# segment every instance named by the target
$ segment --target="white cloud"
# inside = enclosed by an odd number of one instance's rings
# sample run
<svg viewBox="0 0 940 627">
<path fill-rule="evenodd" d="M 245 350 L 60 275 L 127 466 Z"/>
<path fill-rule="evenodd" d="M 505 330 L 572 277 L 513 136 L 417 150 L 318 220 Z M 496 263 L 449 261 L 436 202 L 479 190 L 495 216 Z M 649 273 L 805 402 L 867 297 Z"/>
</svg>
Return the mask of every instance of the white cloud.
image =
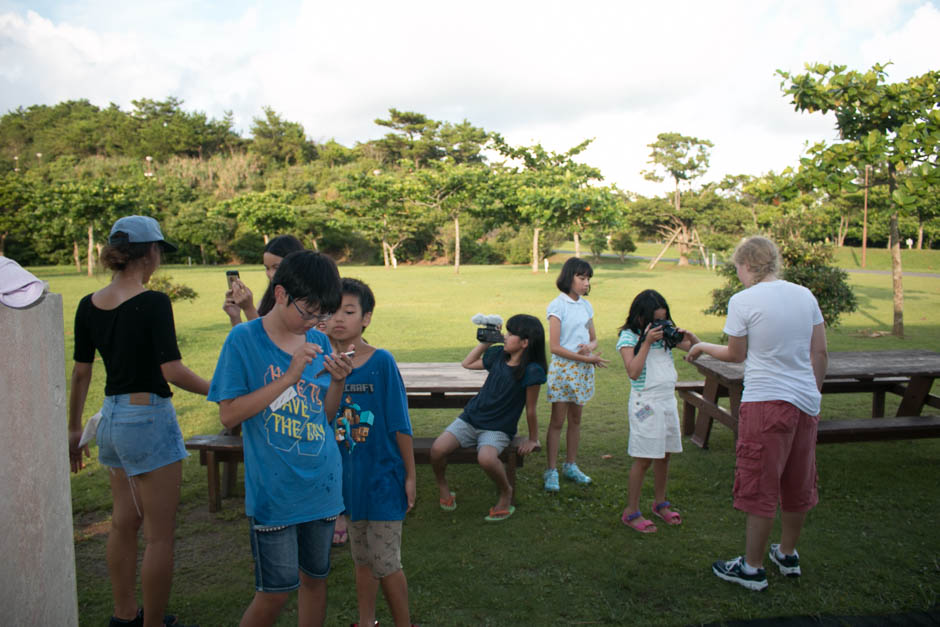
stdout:
<svg viewBox="0 0 940 627">
<path fill-rule="evenodd" d="M 384 134 L 372 121 L 387 114 L 388 107 L 420 111 L 436 119 L 470 122 L 501 133 L 512 143 L 539 143 L 560 152 L 589 137 L 596 138 L 583 159 L 601 168 L 607 179 L 635 192 L 662 193 L 661 186 L 642 180 L 650 144 L 660 132 L 673 131 L 713 140 L 712 168 L 704 180 L 717 180 L 729 173 L 760 173 L 796 163 L 805 141 L 832 137 L 833 119 L 796 113 L 780 90 L 776 68 L 800 73 L 804 62 L 836 62 L 864 71 L 874 62 L 891 60 L 892 81 L 926 71 L 940 59 L 940 11 L 927 0 L 794 2 L 681 1 L 660 3 L 592 2 L 576 7 L 566 2 L 373 2 L 329 3 L 311 0 L 270 5 L 241 0 L 229 3 L 120 3 L 109 0 L 88 0 L 79 4 L 53 3 L 36 11 L 0 8 L 0 110 L 83 97 L 102 107 L 113 101 L 127 108 L 131 99 L 181 97 L 189 107 L 216 117 L 231 109 L 243 134 L 267 104 L 288 119 L 302 122 L 309 135 L 321 141 L 332 137 L 348 145 Z"/>
</svg>

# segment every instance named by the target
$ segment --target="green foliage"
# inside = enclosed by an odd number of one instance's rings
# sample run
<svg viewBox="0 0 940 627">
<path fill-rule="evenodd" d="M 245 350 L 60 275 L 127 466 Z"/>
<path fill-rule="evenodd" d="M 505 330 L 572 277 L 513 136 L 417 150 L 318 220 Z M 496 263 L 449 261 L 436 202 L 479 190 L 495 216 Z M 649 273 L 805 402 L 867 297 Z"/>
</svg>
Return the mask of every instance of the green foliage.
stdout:
<svg viewBox="0 0 940 627">
<path fill-rule="evenodd" d="M 172 303 L 180 300 L 195 301 L 199 294 L 193 289 L 187 285 L 180 283 L 174 283 L 171 275 L 160 274 L 152 276 L 148 284 L 149 289 L 165 293 L 169 298 Z"/>
<path fill-rule="evenodd" d="M 636 251 L 636 244 L 631 233 L 628 231 L 617 231 L 611 236 L 610 243 L 610 248 L 620 256 L 620 261 L 623 262 L 626 254 Z"/>
<path fill-rule="evenodd" d="M 708 149 L 714 146 L 712 142 L 694 137 L 686 136 L 676 133 L 659 133 L 656 141 L 648 145 L 651 149 L 650 158 L 648 162 L 654 165 L 654 169 L 643 172 L 645 179 L 660 182 L 665 178 L 657 172 L 655 168 L 661 168 L 674 180 L 677 188 L 680 181 L 689 181 L 702 175 L 707 171 L 709 164 L 709 156 Z"/>
<path fill-rule="evenodd" d="M 595 260 L 599 259 L 607 247 L 607 234 L 599 231 L 591 231 L 585 235 L 585 242 L 588 246 Z"/>
<path fill-rule="evenodd" d="M 848 280 L 848 274 L 843 270 L 830 265 L 834 252 L 831 246 L 820 244 L 813 244 L 797 239 L 786 240 L 779 246 L 783 264 L 782 279 L 805 287 L 811 291 L 816 298 L 827 327 L 837 327 L 842 316 L 857 310 L 858 302 Z M 724 265 L 717 271 L 725 280 L 725 284 L 711 292 L 712 304 L 703 312 L 710 315 L 726 316 L 728 312 L 728 304 L 732 296 L 745 288 L 737 276 L 734 264 L 729 263 Z"/>
<path fill-rule="evenodd" d="M 270 107 L 263 107 L 264 117 L 254 118 L 251 132 L 254 139 L 249 149 L 270 162 L 286 166 L 294 164 L 308 162 L 316 157 L 316 148 L 313 143 L 307 140 L 303 126 L 298 123 L 285 120 Z"/>
</svg>

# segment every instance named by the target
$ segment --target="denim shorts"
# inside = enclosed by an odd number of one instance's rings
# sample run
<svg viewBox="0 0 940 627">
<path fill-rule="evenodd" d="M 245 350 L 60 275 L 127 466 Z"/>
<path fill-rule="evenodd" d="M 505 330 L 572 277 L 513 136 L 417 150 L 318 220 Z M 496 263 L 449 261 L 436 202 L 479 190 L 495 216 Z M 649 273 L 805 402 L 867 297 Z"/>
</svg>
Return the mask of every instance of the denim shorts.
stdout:
<svg viewBox="0 0 940 627">
<path fill-rule="evenodd" d="M 485 430 L 477 429 L 468 422 L 461 418 L 457 418 L 444 430 L 454 435 L 461 447 L 469 447 L 476 446 L 478 452 L 482 446 L 491 446 L 497 450 L 497 454 L 501 454 L 504 449 L 511 443 L 511 439 L 509 435 L 501 431 L 495 430 Z"/>
<path fill-rule="evenodd" d="M 99 461 L 106 466 L 123 469 L 128 476 L 140 475 L 157 469 L 188 457 L 171 399 L 148 393 L 136 393 L 106 396 L 101 411 L 101 416 L 95 437 L 99 448 Z"/>
<path fill-rule="evenodd" d="M 270 526 L 259 524 L 254 518 L 250 518 L 250 542 L 255 565 L 255 586 L 258 591 L 274 593 L 290 591 L 298 588 L 300 584 L 299 570 L 310 577 L 320 579 L 326 578 L 330 569 L 330 552 L 335 520 L 317 520 L 291 525 Z"/>
</svg>

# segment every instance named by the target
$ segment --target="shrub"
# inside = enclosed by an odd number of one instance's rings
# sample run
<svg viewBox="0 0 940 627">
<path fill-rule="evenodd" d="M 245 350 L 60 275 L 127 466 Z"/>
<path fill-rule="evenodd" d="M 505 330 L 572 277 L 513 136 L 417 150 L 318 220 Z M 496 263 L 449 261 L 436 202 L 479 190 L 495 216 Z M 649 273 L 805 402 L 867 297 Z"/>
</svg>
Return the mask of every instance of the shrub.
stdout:
<svg viewBox="0 0 940 627">
<path fill-rule="evenodd" d="M 151 290 L 162 292 L 166 294 L 172 302 L 179 300 L 187 300 L 192 301 L 196 299 L 198 295 L 192 288 L 184 284 L 173 283 L 170 275 L 161 275 L 152 276 L 148 284 Z"/>
<path fill-rule="evenodd" d="M 796 238 L 789 238 L 780 247 L 784 267 L 780 278 L 805 287 L 811 291 L 816 298 L 827 327 L 837 327 L 841 314 L 853 312 L 857 309 L 857 301 L 848 281 L 848 275 L 844 270 L 827 265 L 831 262 L 834 253 L 831 246 L 820 243 L 812 244 Z M 717 272 L 726 278 L 726 284 L 720 288 L 712 291 L 712 304 L 703 313 L 715 315 L 727 316 L 729 299 L 743 288 L 732 262 L 724 265 Z"/>
<path fill-rule="evenodd" d="M 598 231 L 594 231 L 586 234 L 585 240 L 595 260 L 600 258 L 607 246 L 607 235 Z"/>
<path fill-rule="evenodd" d="M 611 249 L 619 255 L 621 263 L 623 262 L 626 254 L 636 251 L 636 245 L 630 232 L 626 231 L 620 231 L 615 233 L 611 236 L 610 243 Z"/>
</svg>

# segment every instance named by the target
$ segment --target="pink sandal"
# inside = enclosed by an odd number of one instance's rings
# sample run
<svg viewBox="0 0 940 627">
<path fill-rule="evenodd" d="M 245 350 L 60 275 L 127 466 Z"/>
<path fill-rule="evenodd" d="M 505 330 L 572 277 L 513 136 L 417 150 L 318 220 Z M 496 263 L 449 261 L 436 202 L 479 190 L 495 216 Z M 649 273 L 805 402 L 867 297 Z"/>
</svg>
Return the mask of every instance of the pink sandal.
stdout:
<svg viewBox="0 0 940 627">
<path fill-rule="evenodd" d="M 642 522 L 634 523 L 634 521 L 642 516 L 640 510 L 628 515 L 625 509 L 620 519 L 623 524 L 641 533 L 652 533 L 657 531 L 655 524 L 651 521 L 647 519 L 643 519 Z"/>
<path fill-rule="evenodd" d="M 670 525 L 681 525 L 681 517 L 679 513 L 674 511 L 671 511 L 664 514 L 660 513 L 661 509 L 672 506 L 669 501 L 664 501 L 660 503 L 654 503 L 652 509 L 652 513 L 663 520 Z"/>
</svg>

